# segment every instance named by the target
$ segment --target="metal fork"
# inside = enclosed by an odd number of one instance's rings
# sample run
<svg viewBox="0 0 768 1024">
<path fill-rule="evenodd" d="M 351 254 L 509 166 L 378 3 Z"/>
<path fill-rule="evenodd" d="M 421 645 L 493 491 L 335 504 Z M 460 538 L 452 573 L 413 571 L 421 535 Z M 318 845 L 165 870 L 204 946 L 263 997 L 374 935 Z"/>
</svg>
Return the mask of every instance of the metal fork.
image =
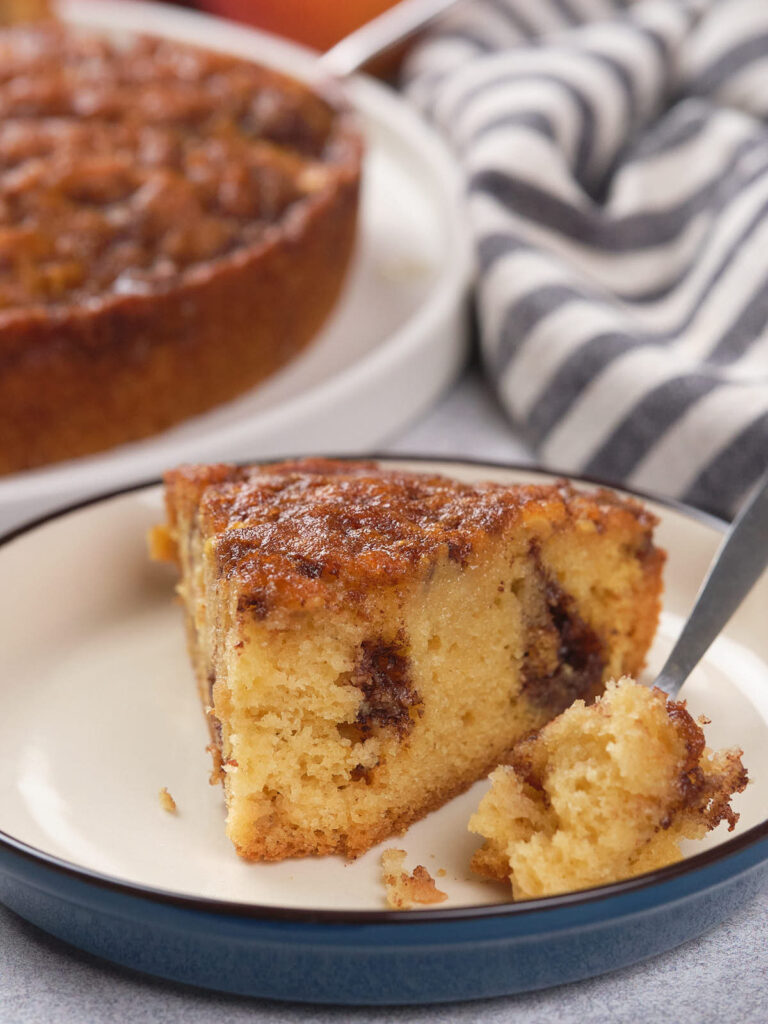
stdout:
<svg viewBox="0 0 768 1024">
<path fill-rule="evenodd" d="M 768 471 L 757 486 L 740 511 L 722 542 L 699 591 L 694 606 L 655 683 L 673 697 L 678 695 L 682 685 L 757 581 L 768 563 Z M 768 629 L 768 608 L 766 608 L 766 629 Z"/>
</svg>

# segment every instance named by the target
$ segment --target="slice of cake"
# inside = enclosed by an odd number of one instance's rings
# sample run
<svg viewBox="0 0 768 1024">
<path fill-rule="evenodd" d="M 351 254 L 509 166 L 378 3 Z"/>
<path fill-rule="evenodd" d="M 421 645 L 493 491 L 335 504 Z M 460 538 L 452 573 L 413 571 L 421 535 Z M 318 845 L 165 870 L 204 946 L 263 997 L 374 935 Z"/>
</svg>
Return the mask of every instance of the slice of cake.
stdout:
<svg viewBox="0 0 768 1024">
<path fill-rule="evenodd" d="M 663 555 L 652 545 L 653 518 L 640 505 L 604 491 L 581 493 L 563 482 L 555 486 L 474 485 L 362 463 L 307 460 L 239 468 L 229 465 L 181 468 L 166 475 L 167 525 L 153 537 L 158 554 L 176 557 L 181 569 L 180 591 L 186 606 L 190 649 L 226 795 L 228 834 L 242 856 L 258 859 L 339 852 L 353 857 L 418 819 L 488 773 L 519 738 L 548 721 L 577 698 L 593 699 L 611 676 L 640 670 L 657 622 Z"/>
<path fill-rule="evenodd" d="M 478 873 L 497 879 L 510 879 L 515 899 L 535 898 L 613 882 L 674 863 L 681 858 L 680 841 L 698 839 L 725 819 L 732 830 L 738 818 L 729 804 L 733 794 L 744 790 L 748 778 L 737 749 L 715 752 L 706 749 L 703 731 L 687 711 L 684 702 L 673 701 L 657 688 L 650 689 L 628 679 L 609 683 L 604 696 L 588 707 L 581 700 L 513 749 L 509 763 L 491 773 L 492 786 L 468 826 L 487 840 L 471 863 Z"/>
</svg>

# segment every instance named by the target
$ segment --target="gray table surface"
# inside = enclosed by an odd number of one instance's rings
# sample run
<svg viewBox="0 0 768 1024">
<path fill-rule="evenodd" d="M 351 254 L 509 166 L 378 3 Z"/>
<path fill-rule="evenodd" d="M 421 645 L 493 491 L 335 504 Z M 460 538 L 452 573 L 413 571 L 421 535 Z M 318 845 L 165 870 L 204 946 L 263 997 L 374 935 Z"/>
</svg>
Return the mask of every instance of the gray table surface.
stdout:
<svg viewBox="0 0 768 1024">
<path fill-rule="evenodd" d="M 338 1022 L 413 1022 L 417 1024 L 481 1021 L 491 1024 L 545 1021 L 549 1024 L 662 1022 L 766 1024 L 768 1017 L 768 892 L 764 892 L 753 904 L 711 932 L 651 961 L 591 980 L 523 996 L 423 1008 L 355 1009 L 277 1003 L 209 993 L 145 977 L 97 960 L 56 941 L 0 906 L 0 1024 L 100 1024 L 104 1022 L 151 1022 L 155 1024 L 225 1024 L 296 1021 L 311 1024 Z M 467 456 L 520 463 L 530 461 L 530 453 L 513 433 L 475 373 L 470 371 L 439 405 L 383 448 L 392 452 Z"/>
</svg>

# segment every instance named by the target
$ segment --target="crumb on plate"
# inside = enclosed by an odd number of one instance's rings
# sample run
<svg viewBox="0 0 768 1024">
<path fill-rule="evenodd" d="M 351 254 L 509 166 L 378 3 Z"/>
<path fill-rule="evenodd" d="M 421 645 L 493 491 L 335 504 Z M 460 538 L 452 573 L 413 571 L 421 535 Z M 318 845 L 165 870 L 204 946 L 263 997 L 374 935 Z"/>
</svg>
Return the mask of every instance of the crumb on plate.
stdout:
<svg viewBox="0 0 768 1024">
<path fill-rule="evenodd" d="M 220 749 L 215 743 L 211 743 L 206 747 L 206 751 L 211 754 L 212 760 L 212 766 L 209 778 L 209 785 L 214 786 L 218 785 L 224 780 L 224 771 L 223 762 Z M 206 708 L 206 714 L 213 714 L 213 708 Z"/>
<path fill-rule="evenodd" d="M 156 525 L 147 532 L 147 544 L 150 557 L 153 561 L 162 562 L 174 562 L 178 557 L 178 546 L 165 525 Z"/>
<path fill-rule="evenodd" d="M 448 895 L 437 888 L 433 878 L 424 866 L 418 865 L 410 875 L 404 868 L 406 851 L 391 848 L 384 851 L 381 857 L 381 861 L 388 905 L 394 909 L 407 910 L 416 905 L 429 905 L 443 902 Z"/>
<path fill-rule="evenodd" d="M 173 814 L 177 813 L 177 806 L 173 797 L 170 793 L 166 786 L 160 789 L 158 796 L 161 807 L 168 813 Z"/>
</svg>

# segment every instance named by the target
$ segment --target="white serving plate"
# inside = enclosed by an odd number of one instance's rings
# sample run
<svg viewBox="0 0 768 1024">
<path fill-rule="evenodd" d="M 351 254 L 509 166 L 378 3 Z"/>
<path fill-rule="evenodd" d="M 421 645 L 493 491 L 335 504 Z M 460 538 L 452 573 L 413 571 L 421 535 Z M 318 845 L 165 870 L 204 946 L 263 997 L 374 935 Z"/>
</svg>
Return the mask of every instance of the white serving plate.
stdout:
<svg viewBox="0 0 768 1024">
<path fill-rule="evenodd" d="M 393 91 L 360 75 L 343 86 L 359 115 L 367 144 L 358 246 L 346 289 L 330 321 L 309 349 L 280 373 L 238 399 L 143 442 L 122 446 L 110 452 L 0 478 L 0 530 L 91 495 L 156 476 L 169 466 L 188 461 L 259 458 L 303 452 L 357 453 L 375 447 L 430 405 L 457 375 L 465 357 L 467 344 L 466 297 L 473 270 L 457 167 L 442 142 Z M 116 0 L 59 0 L 61 16 L 76 25 L 112 33 L 145 32 L 252 58 L 309 81 L 321 81 L 315 54 L 283 40 L 208 16 L 162 4 Z"/>
<path fill-rule="evenodd" d="M 61 862 L 137 888 L 266 909 L 377 911 L 386 908 L 378 861 L 386 845 L 406 849 L 410 863 L 447 871 L 437 881 L 450 897 L 440 908 L 486 905 L 509 899 L 505 887 L 484 883 L 467 868 L 477 841 L 465 827 L 487 784 L 483 782 L 398 836 L 349 864 L 340 857 L 309 858 L 274 864 L 247 864 L 237 857 L 225 836 L 221 788 L 209 786 L 208 735 L 186 651 L 180 608 L 172 600 L 175 571 L 147 560 L 146 529 L 162 519 L 161 488 L 149 486 L 102 500 L 45 522 L 0 545 L 0 616 L 5 632 L 0 658 L 3 714 L 0 718 L 0 833 Z M 688 844 L 689 855 L 716 846 L 765 821 L 768 798 L 768 635 L 764 627 L 768 577 L 764 577 L 686 684 L 684 694 L 694 715 L 705 713 L 713 720 L 706 733 L 712 746 L 742 746 L 752 783 L 733 803 L 741 816 L 735 834 L 722 825 L 702 843 Z M 644 678 L 649 681 L 662 664 L 722 535 L 716 524 L 665 505 L 649 503 L 661 519 L 657 541 L 669 551 L 663 617 Z M 536 472 L 466 464 L 401 462 L 396 465 L 451 474 L 462 478 L 525 482 L 542 480 Z M 178 804 L 178 815 L 165 813 L 157 797 L 166 786 Z"/>
</svg>

